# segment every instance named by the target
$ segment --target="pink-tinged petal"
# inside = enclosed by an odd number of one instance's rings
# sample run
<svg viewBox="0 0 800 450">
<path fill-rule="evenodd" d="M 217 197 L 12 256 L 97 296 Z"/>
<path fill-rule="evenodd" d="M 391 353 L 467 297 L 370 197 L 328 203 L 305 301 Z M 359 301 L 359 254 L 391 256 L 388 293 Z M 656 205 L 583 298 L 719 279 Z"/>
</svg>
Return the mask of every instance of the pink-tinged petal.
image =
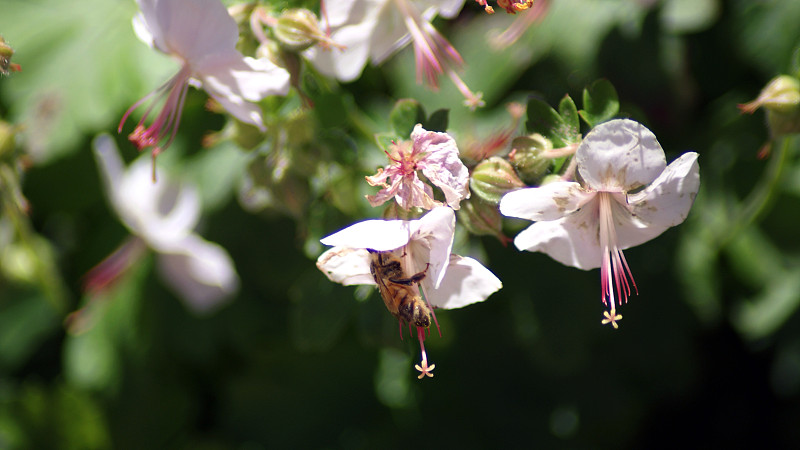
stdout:
<svg viewBox="0 0 800 450">
<path fill-rule="evenodd" d="M 444 277 L 452 247 L 455 228 L 455 214 L 450 207 L 441 206 L 433 209 L 419 220 L 410 221 L 411 237 L 409 244 L 409 252 L 414 262 L 412 270 L 419 271 L 428 268 L 427 277 L 433 281 L 433 286 L 438 287 Z"/>
<path fill-rule="evenodd" d="M 559 262 L 565 265 L 585 270 L 600 267 L 602 256 L 599 244 L 597 218 L 592 216 L 592 211 L 580 210 L 570 216 L 556 220 L 536 222 L 515 237 L 514 244 L 519 250 L 536 251 L 544 253 Z"/>
<path fill-rule="evenodd" d="M 323 253 L 317 260 L 316 265 L 331 281 L 345 285 L 376 284 L 370 270 L 371 259 L 367 250 L 358 248 L 335 247 Z"/>
<path fill-rule="evenodd" d="M 577 210 L 594 197 L 595 193 L 585 191 L 577 182 L 559 182 L 547 183 L 540 187 L 521 189 L 509 192 L 502 197 L 499 206 L 500 213 L 508 217 L 513 217 L 536 221 L 558 219 Z"/>
<path fill-rule="evenodd" d="M 344 247 L 362 249 L 372 249 L 378 251 L 390 251 L 406 245 L 409 241 L 410 235 L 408 221 L 398 220 L 366 220 L 352 225 L 324 238 L 320 242 L 325 245 L 336 247 Z"/>
<path fill-rule="evenodd" d="M 628 201 L 633 208 L 633 212 L 639 219 L 648 224 L 669 227 L 682 223 L 687 217 L 699 189 L 699 173 L 698 154 L 694 152 L 688 152 L 672 162 L 654 182 L 639 193 L 628 196 Z"/>
<path fill-rule="evenodd" d="M 412 133 L 413 147 L 415 152 L 427 154 L 418 164 L 422 171 L 429 180 L 443 191 L 448 205 L 455 209 L 459 209 L 459 204 L 462 199 L 468 198 L 469 194 L 468 184 L 469 176 L 469 171 L 460 159 L 458 150 L 455 140 L 446 133 L 427 131 L 423 129 L 421 125 L 417 124 Z"/>
<path fill-rule="evenodd" d="M 438 203 L 433 200 L 433 191 L 431 187 L 420 180 L 416 173 L 411 174 L 413 175 L 401 178 L 401 186 L 395 194 L 395 198 L 399 206 L 405 209 L 409 209 L 413 207 L 419 207 L 425 209 L 432 209 Z"/>
<path fill-rule="evenodd" d="M 640 123 L 625 119 L 617 119 L 597 125 L 583 140 L 577 150 L 575 155 L 578 171 L 588 187 L 594 190 L 613 192 L 628 191 L 650 183 L 664 170 L 666 163 L 664 153 L 654 134 Z"/>
<path fill-rule="evenodd" d="M 446 309 L 458 308 L 482 301 L 502 287 L 501 281 L 490 271 L 478 261 L 468 257 L 451 254 L 445 276 L 438 288 L 434 288 L 426 278 L 422 281 L 427 300 L 435 307 Z"/>
<path fill-rule="evenodd" d="M 206 55 L 233 49 L 238 38 L 238 28 L 226 9 L 219 0 L 138 0 L 146 26 L 152 35 L 157 47 L 170 54 L 178 56 L 190 64 Z"/>
<path fill-rule="evenodd" d="M 234 267 L 233 262 L 226 250 L 217 244 L 209 242 L 193 234 L 184 238 L 173 252 L 160 254 L 158 262 L 162 280 L 168 285 L 183 299 L 188 307 L 196 313 L 211 313 L 229 301 L 239 288 L 239 278 Z"/>
<path fill-rule="evenodd" d="M 265 60 L 256 60 L 252 58 L 245 58 L 237 51 L 232 50 L 225 52 L 207 56 L 193 67 L 195 76 L 201 81 L 203 88 L 229 112 L 241 121 L 257 126 L 263 131 L 264 127 L 260 107 L 250 102 L 260 100 L 269 95 L 285 95 L 289 88 L 289 75 L 287 71 Z"/>
</svg>

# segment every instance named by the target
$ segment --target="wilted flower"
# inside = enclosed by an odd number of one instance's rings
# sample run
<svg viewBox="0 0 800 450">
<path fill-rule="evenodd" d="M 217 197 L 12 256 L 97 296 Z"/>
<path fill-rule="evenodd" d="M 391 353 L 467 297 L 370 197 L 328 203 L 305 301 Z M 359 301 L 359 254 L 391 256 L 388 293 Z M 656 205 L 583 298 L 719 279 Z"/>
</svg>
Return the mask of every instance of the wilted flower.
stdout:
<svg viewBox="0 0 800 450">
<path fill-rule="evenodd" d="M 421 291 L 429 308 L 455 309 L 483 300 L 503 286 L 500 280 L 480 263 L 472 258 L 451 254 L 455 224 L 455 215 L 449 207 L 437 207 L 418 220 L 367 220 L 355 224 L 321 240 L 322 244 L 335 246 L 318 257 L 317 267 L 332 281 L 346 285 L 369 284 L 374 285 L 378 283 L 378 276 L 373 274 L 374 254 L 390 252 L 392 259 L 400 260 L 402 279 L 397 279 L 397 284 L 408 287 L 417 295 Z M 421 378 L 426 375 L 431 376 L 432 366 L 428 366 L 424 343 L 426 324 L 424 320 L 415 324 L 422 351 L 422 363 L 418 368 L 422 373 Z M 394 300 L 383 298 L 389 308 Z M 424 274 L 422 279 L 413 279 L 417 274 Z M 400 315 L 401 327 L 404 321 Z"/>
<path fill-rule="evenodd" d="M 628 279 L 633 283 L 633 277 L 621 250 L 641 244 L 659 235 L 668 228 L 682 223 L 688 214 L 699 188 L 699 169 L 696 152 L 687 152 L 667 166 L 663 150 L 652 132 L 637 122 L 621 119 L 597 125 L 586 137 L 576 151 L 577 171 L 580 182 L 558 181 L 535 188 L 522 189 L 505 194 L 500 203 L 500 210 L 503 215 L 538 221 L 516 236 L 514 243 L 521 250 L 542 251 L 563 264 L 586 270 L 601 267 L 602 300 L 610 309 L 603 321 L 617 327 L 616 321 L 623 318 L 615 312 L 617 305 L 626 301 L 631 291 Z"/>
<path fill-rule="evenodd" d="M 140 158 L 126 170 L 113 140 L 104 134 L 96 139 L 94 145 L 96 159 L 102 175 L 109 202 L 123 223 L 138 240 L 133 246 L 129 244 L 122 246 L 123 254 L 114 255 L 102 263 L 89 274 L 89 287 L 100 287 L 131 264 L 130 257 L 141 253 L 135 249 L 143 243 L 158 254 L 158 263 L 163 279 L 194 312 L 203 313 L 214 310 L 232 297 L 239 287 L 239 279 L 231 259 L 226 250 L 217 244 L 205 240 L 193 231 L 200 217 L 200 202 L 198 194 L 194 188 L 181 186 L 163 178 L 159 183 L 151 183 L 148 160 Z"/>
<path fill-rule="evenodd" d="M 188 85 L 193 84 L 202 88 L 238 120 L 265 130 L 260 108 L 251 102 L 258 101 L 269 95 L 285 95 L 289 90 L 289 73 L 266 59 L 257 59 L 243 56 L 235 47 L 238 37 L 238 27 L 219 0 L 137 0 L 142 11 L 133 20 L 134 31 L 142 41 L 173 57 L 181 63 L 181 69 L 173 78 L 156 90 L 134 104 L 124 115 L 119 126 L 119 133 L 130 113 L 153 96 L 164 97 L 164 104 L 157 118 L 146 128 L 145 123 L 155 104 L 149 107 L 128 139 L 140 150 L 151 147 L 154 157 L 171 143 L 179 124 Z"/>
<path fill-rule="evenodd" d="M 426 82 L 434 89 L 438 88 L 438 76 L 447 74 L 465 98 L 465 104 L 473 109 L 484 105 L 480 93 L 473 93 L 454 70 L 464 64 L 459 52 L 429 23 L 437 14 L 446 18 L 455 17 L 462 7 L 465 0 L 377 0 L 373 1 L 338 1 L 326 3 L 327 26 L 331 31 L 331 40 L 346 47 L 344 51 L 331 51 L 313 47 L 306 52 L 307 58 L 323 73 L 343 81 L 352 81 L 359 77 L 368 59 L 374 64 L 379 64 L 395 52 L 413 41 L 416 63 L 417 83 Z"/>
<path fill-rule="evenodd" d="M 380 168 L 375 175 L 365 178 L 371 186 L 384 186 L 376 195 L 368 195 L 367 198 L 372 206 L 379 206 L 393 197 L 402 208 L 407 209 L 417 206 L 428 210 L 441 203 L 434 200 L 432 188 L 418 177 L 417 170 L 421 171 L 428 180 L 443 191 L 447 204 L 454 209 L 458 209 L 460 201 L 469 196 L 469 171 L 459 158 L 459 152 L 454 139 L 446 133 L 427 131 L 418 123 L 411 134 L 411 141 L 402 141 L 391 145 L 387 153 L 392 163 L 384 169 Z"/>
</svg>

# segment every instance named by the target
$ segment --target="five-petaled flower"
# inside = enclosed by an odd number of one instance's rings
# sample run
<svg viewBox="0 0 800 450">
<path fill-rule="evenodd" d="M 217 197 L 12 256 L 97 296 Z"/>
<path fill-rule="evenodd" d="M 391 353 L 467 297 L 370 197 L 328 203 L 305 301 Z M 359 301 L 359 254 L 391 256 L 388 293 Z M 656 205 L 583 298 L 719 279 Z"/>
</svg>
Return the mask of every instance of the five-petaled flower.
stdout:
<svg viewBox="0 0 800 450">
<path fill-rule="evenodd" d="M 401 261 L 402 273 L 409 275 L 424 273 L 424 278 L 408 285 L 415 293 L 421 291 L 425 302 L 432 308 L 454 309 L 485 300 L 490 295 L 502 287 L 500 280 L 479 262 L 472 258 L 451 254 L 455 225 L 455 215 L 450 207 L 442 206 L 435 208 L 419 219 L 413 220 L 367 220 L 355 224 L 321 240 L 322 244 L 334 246 L 318 258 L 317 267 L 332 281 L 346 285 L 356 285 L 361 284 L 376 285 L 377 281 L 371 270 L 373 261 L 372 255 L 377 252 L 390 252 Z M 433 365 L 429 365 L 424 347 L 425 327 L 417 325 L 417 335 L 421 345 L 422 361 L 418 368 L 422 373 L 420 377 L 432 376 Z"/>
<path fill-rule="evenodd" d="M 687 216 L 699 188 L 699 169 L 696 152 L 687 152 L 667 166 L 663 150 L 652 132 L 635 121 L 620 119 L 597 125 L 586 137 L 575 153 L 578 181 L 558 181 L 538 187 L 513 191 L 505 195 L 500 202 L 500 210 L 503 215 L 537 221 L 516 236 L 514 243 L 521 250 L 542 251 L 563 264 L 586 270 L 601 267 L 602 301 L 610 308 L 602 322 L 614 325 L 622 317 L 616 313 L 617 306 L 626 301 L 631 292 L 629 281 L 633 283 L 632 275 L 622 251 L 654 238 L 669 228 L 683 222 Z"/>
<path fill-rule="evenodd" d="M 462 7 L 465 0 L 338 0 L 326 3 L 326 26 L 331 32 L 331 40 L 346 47 L 344 51 L 321 49 L 316 46 L 306 51 L 305 56 L 323 73 L 343 81 L 352 81 L 360 75 L 369 58 L 373 64 L 379 64 L 408 43 L 413 42 L 416 64 L 417 83 L 425 81 L 433 89 L 438 89 L 438 76 L 446 74 L 465 98 L 464 104 L 473 109 L 484 105 L 481 93 L 473 93 L 455 71 L 463 65 L 463 59 L 457 50 L 429 22 L 437 15 L 447 18 L 455 17 Z"/>
<path fill-rule="evenodd" d="M 239 287 L 239 279 L 230 256 L 224 248 L 201 237 L 193 231 L 200 218 L 201 206 L 198 192 L 191 186 L 180 185 L 165 177 L 158 183 L 151 183 L 148 159 L 140 158 L 126 169 L 111 136 L 104 135 L 96 138 L 94 145 L 96 157 L 110 204 L 134 238 L 93 269 L 87 276 L 87 291 L 101 290 L 116 279 L 137 260 L 141 253 L 137 249 L 145 245 L 157 253 L 161 276 L 192 311 L 199 313 L 207 313 L 218 309 L 235 294 Z"/>
<path fill-rule="evenodd" d="M 453 138 L 446 133 L 427 131 L 418 123 L 411 134 L 411 140 L 391 144 L 390 149 L 386 152 L 392 163 L 384 169 L 379 168 L 375 175 L 366 177 L 367 182 L 372 186 L 384 186 L 377 194 L 366 196 L 372 206 L 378 206 L 394 197 L 400 207 L 407 209 L 415 207 L 430 209 L 441 204 L 433 199 L 433 189 L 419 178 L 417 171 L 421 171 L 429 181 L 442 190 L 447 204 L 454 209 L 459 209 L 460 201 L 469 197 L 469 171 L 459 158 L 459 151 Z"/>
<path fill-rule="evenodd" d="M 147 127 L 145 123 L 154 105 L 150 105 L 128 138 L 139 149 L 152 148 L 153 158 L 171 143 L 178 127 L 187 90 L 190 83 L 201 87 L 237 119 L 265 130 L 260 108 L 251 102 L 259 101 L 269 95 L 286 95 L 289 87 L 289 73 L 266 59 L 255 59 L 243 56 L 235 47 L 238 37 L 238 27 L 219 0 L 137 0 L 141 10 L 134 19 L 134 29 L 138 37 L 147 44 L 173 57 L 181 63 L 181 70 L 166 83 L 134 104 L 124 115 L 119 125 L 119 133 L 130 113 L 153 96 L 163 97 L 163 107 L 154 121 Z"/>
</svg>

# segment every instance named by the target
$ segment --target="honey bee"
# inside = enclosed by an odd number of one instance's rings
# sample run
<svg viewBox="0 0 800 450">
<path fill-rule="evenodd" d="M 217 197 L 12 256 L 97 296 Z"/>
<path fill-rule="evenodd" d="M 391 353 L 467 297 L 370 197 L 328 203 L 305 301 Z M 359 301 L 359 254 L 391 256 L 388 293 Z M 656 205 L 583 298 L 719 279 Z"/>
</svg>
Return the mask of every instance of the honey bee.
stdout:
<svg viewBox="0 0 800 450">
<path fill-rule="evenodd" d="M 407 323 L 426 328 L 430 326 L 431 320 L 431 312 L 427 303 L 413 290 L 413 284 L 417 284 L 424 279 L 428 268 L 407 278 L 400 260 L 393 252 L 383 252 L 367 249 L 371 257 L 370 270 L 386 306 L 389 311 L 394 317 Z"/>
</svg>

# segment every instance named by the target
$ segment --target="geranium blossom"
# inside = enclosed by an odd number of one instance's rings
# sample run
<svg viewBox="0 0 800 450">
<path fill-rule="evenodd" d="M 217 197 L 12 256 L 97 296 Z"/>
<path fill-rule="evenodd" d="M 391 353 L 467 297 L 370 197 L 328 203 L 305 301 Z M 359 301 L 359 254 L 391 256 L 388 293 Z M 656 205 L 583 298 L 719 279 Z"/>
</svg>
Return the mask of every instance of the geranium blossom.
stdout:
<svg viewBox="0 0 800 450">
<path fill-rule="evenodd" d="M 370 186 L 384 186 L 376 195 L 368 195 L 367 198 L 372 206 L 378 206 L 394 197 L 398 204 L 405 209 L 416 207 L 430 209 L 441 203 L 434 200 L 432 188 L 418 177 L 417 171 L 421 170 L 428 180 L 443 191 L 447 204 L 457 210 L 461 200 L 469 197 L 469 171 L 459 158 L 459 151 L 453 138 L 445 133 L 427 131 L 417 123 L 411 135 L 411 140 L 392 144 L 387 154 L 392 162 L 386 169 L 379 168 L 376 174 L 366 178 Z"/>
<path fill-rule="evenodd" d="M 500 210 L 503 215 L 537 221 L 516 236 L 514 243 L 521 250 L 542 251 L 563 264 L 586 270 L 601 267 L 601 299 L 609 308 L 602 323 L 610 323 L 616 328 L 621 315 L 616 313 L 616 307 L 630 296 L 633 278 L 621 250 L 641 244 L 659 235 L 668 228 L 682 223 L 687 216 L 699 188 L 699 169 L 696 152 L 687 152 L 667 166 L 664 153 L 652 132 L 637 122 L 621 119 L 600 124 L 589 133 L 577 149 L 575 157 L 580 182 L 558 181 L 540 187 L 517 190 L 506 194 L 500 202 Z"/>
<path fill-rule="evenodd" d="M 460 54 L 429 22 L 437 15 L 447 18 L 455 17 L 462 8 L 464 0 L 339 0 L 325 2 L 327 20 L 324 26 L 331 30 L 331 40 L 346 47 L 344 51 L 325 49 L 313 47 L 305 52 L 306 57 L 323 73 L 343 81 L 352 81 L 359 77 L 368 59 L 377 65 L 411 41 L 414 46 L 417 80 L 418 84 L 425 81 L 434 89 L 438 88 L 438 77 L 446 73 L 465 98 L 465 104 L 473 109 L 484 105 L 480 93 L 473 93 L 454 70 L 464 64 Z"/>
<path fill-rule="evenodd" d="M 158 254 L 158 265 L 163 279 L 192 310 L 199 313 L 210 312 L 229 300 L 239 287 L 239 279 L 231 259 L 226 250 L 217 244 L 205 240 L 193 231 L 200 217 L 200 203 L 197 191 L 193 187 L 181 186 L 166 178 L 157 183 L 151 183 L 148 159 L 140 158 L 126 169 L 115 145 L 109 136 L 99 136 L 95 142 L 95 156 L 102 175 L 109 202 L 123 223 L 139 242 L 133 246 L 126 244 L 121 249 L 135 248 L 143 243 Z M 89 274 L 89 285 L 98 287 L 119 274 L 118 270 L 130 267 L 131 261 L 127 259 L 140 253 L 123 252 L 114 255 L 102 263 Z"/>
<path fill-rule="evenodd" d="M 119 132 L 131 112 L 153 96 L 165 97 L 162 109 L 151 125 L 146 127 L 145 123 L 154 106 L 150 105 L 129 138 L 140 150 L 152 147 L 154 156 L 171 143 L 179 124 L 187 89 L 190 82 L 203 89 L 237 119 L 265 130 L 260 108 L 251 102 L 258 101 L 269 95 L 286 95 L 289 87 L 289 72 L 265 59 L 258 60 L 243 56 L 235 47 L 238 37 L 238 27 L 219 0 L 136 0 L 142 11 L 133 19 L 134 30 L 141 40 L 176 59 L 181 65 L 179 72 L 165 84 L 133 105 L 124 115 L 119 126 Z"/>
<path fill-rule="evenodd" d="M 419 282 L 419 288 L 428 304 L 434 308 L 454 309 L 485 300 L 490 295 L 502 287 L 500 280 L 480 263 L 472 258 L 451 254 L 455 224 L 455 214 L 449 207 L 437 207 L 418 220 L 367 220 L 355 224 L 321 240 L 322 244 L 334 246 L 319 257 L 317 267 L 331 280 L 344 285 L 377 284 L 370 271 L 371 259 L 369 250 L 381 252 L 392 252 L 401 259 L 404 273 L 409 275 L 425 272 L 426 276 Z M 429 374 L 433 367 L 428 365 L 424 345 L 424 328 L 417 327 L 422 354 L 422 363 L 418 368 L 422 373 L 421 377 Z"/>
</svg>

